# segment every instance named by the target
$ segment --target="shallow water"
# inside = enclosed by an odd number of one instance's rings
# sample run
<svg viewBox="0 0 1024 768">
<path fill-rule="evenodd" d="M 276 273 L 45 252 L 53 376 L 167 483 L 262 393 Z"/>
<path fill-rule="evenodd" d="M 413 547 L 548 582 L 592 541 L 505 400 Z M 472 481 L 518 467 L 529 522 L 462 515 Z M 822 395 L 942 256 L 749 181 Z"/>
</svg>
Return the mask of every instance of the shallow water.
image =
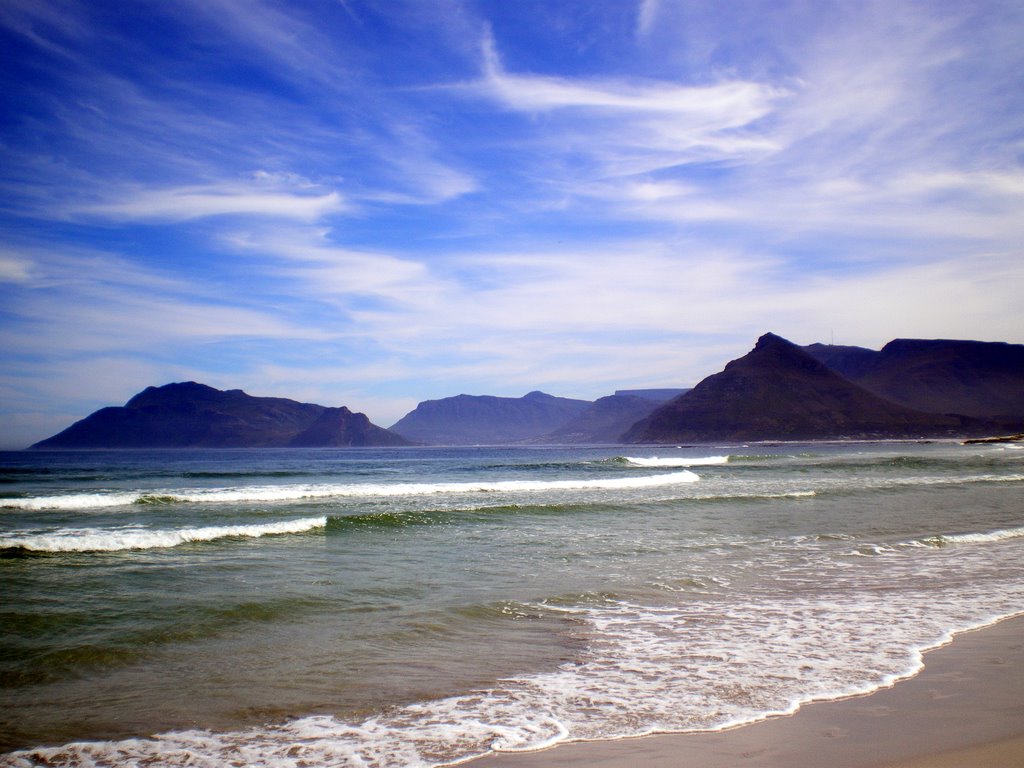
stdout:
<svg viewBox="0 0 1024 768">
<path fill-rule="evenodd" d="M 651 732 L 719 728 L 791 709 L 803 701 L 871 690 L 918 669 L 920 651 L 959 631 L 1024 611 L 1024 455 L 1016 446 L 931 442 L 691 447 L 323 449 L 0 454 L 0 627 L 0 734 L 7 764 L 43 758 L 68 765 L 86 757 L 113 765 L 160 754 L 160 764 L 437 765 L 500 749 L 535 748 L 557 740 L 613 738 Z"/>
</svg>

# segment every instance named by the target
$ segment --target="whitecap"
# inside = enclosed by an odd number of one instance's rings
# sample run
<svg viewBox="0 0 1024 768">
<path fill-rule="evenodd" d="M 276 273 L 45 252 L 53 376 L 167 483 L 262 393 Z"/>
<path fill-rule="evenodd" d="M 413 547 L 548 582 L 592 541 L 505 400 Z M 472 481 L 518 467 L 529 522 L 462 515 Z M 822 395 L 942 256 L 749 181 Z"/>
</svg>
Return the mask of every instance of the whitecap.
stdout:
<svg viewBox="0 0 1024 768">
<path fill-rule="evenodd" d="M 679 467 L 710 466 L 727 464 L 730 458 L 727 454 L 723 456 L 691 457 L 623 457 L 625 461 L 636 466 L 645 467 Z"/>
<path fill-rule="evenodd" d="M 0 536 L 0 549 L 21 549 L 39 552 L 95 552 L 168 548 L 192 542 L 203 542 L 232 537 L 255 538 L 270 535 L 301 533 L 326 526 L 326 517 L 318 517 L 281 521 L 273 523 L 176 529 L 150 529 L 138 527 L 126 527 L 111 529 L 85 528 L 70 528 L 44 533 L 29 533 Z"/>
<path fill-rule="evenodd" d="M 155 502 L 168 503 L 215 503 L 282 502 L 345 497 L 352 498 L 392 497 L 450 494 L 559 491 L 564 490 L 620 490 L 662 487 L 699 481 L 699 476 L 688 471 L 637 477 L 620 477 L 589 479 L 545 480 L 495 480 L 475 482 L 363 484 L 280 485 L 174 491 L 161 491 L 75 494 L 2 500 L 0 504 L 6 507 L 29 510 L 61 509 L 66 510 L 89 509 Z"/>
</svg>

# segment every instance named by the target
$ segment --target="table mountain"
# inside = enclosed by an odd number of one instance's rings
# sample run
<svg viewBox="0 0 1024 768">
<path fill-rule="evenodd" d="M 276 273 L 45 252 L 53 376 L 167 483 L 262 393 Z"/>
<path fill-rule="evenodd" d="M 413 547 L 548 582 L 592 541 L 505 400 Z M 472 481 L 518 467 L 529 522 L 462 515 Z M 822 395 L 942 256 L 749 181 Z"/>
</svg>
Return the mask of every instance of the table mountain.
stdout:
<svg viewBox="0 0 1024 768">
<path fill-rule="evenodd" d="M 864 388 L 887 399 L 918 410 L 940 413 L 958 413 L 979 418 L 1020 423 L 1024 414 L 1024 345 L 978 341 L 895 339 L 878 351 L 861 348 L 814 344 L 804 348 L 814 357 Z"/>
<path fill-rule="evenodd" d="M 392 426 L 391 430 L 413 441 L 438 445 L 471 445 L 504 444 L 524 441 L 554 431 L 592 404 L 588 401 L 556 397 L 535 390 L 520 398 L 462 395 L 423 402 Z"/>
<path fill-rule="evenodd" d="M 861 387 L 831 369 L 802 348 L 770 332 L 761 337 L 750 354 L 729 363 L 724 370 L 701 381 L 692 391 L 670 401 L 624 433 L 624 442 L 685 442 L 861 438 L 865 439 L 980 434 L 992 430 L 992 425 L 964 416 L 926 413 L 889 401 Z"/>
<path fill-rule="evenodd" d="M 183 382 L 148 388 L 132 398 L 123 406 L 100 409 L 54 436 L 35 444 L 32 448 L 113 448 L 200 447 L 372 446 L 409 444 L 407 440 L 371 423 L 364 414 L 352 412 L 345 407 L 333 408 L 280 398 L 250 396 L 241 390 L 222 391 L 196 382 Z"/>
</svg>

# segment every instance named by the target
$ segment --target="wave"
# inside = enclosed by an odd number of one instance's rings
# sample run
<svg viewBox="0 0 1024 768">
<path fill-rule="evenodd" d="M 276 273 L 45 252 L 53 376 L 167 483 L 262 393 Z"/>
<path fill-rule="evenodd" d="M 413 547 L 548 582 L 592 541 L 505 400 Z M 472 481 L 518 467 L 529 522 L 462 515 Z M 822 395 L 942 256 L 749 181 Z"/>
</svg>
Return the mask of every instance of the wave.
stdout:
<svg viewBox="0 0 1024 768">
<path fill-rule="evenodd" d="M 178 503 L 282 502 L 336 498 L 360 498 L 482 493 L 535 492 L 565 490 L 620 490 L 662 487 L 699 481 L 699 475 L 685 471 L 640 477 L 556 480 L 514 480 L 467 482 L 270 486 L 164 492 L 115 492 L 0 499 L 1 507 L 29 510 L 57 509 L 78 510 L 137 504 Z"/>
<path fill-rule="evenodd" d="M 664 458 L 654 457 L 621 457 L 625 462 L 632 465 L 643 467 L 658 467 L 662 468 L 677 467 L 710 466 L 727 464 L 731 456 L 723 456 L 693 457 L 668 457 Z"/>
<path fill-rule="evenodd" d="M 1015 539 L 1024 538 L 1024 527 L 1005 528 L 986 532 L 971 532 L 951 534 L 938 534 L 899 542 L 895 544 L 870 543 L 860 544 L 852 551 L 846 554 L 854 556 L 870 556 L 894 554 L 917 548 L 942 548 L 955 545 L 996 543 Z"/>
<path fill-rule="evenodd" d="M 308 475 L 309 471 L 289 470 L 222 471 L 203 470 L 205 471 L 186 471 L 176 475 L 184 478 L 195 479 L 221 479 L 266 477 L 273 478 L 294 477 Z"/>
<path fill-rule="evenodd" d="M 147 495 L 134 492 L 102 492 L 98 493 L 86 493 L 19 498 L 0 498 L 0 507 L 9 509 L 34 510 L 54 509 L 83 510 L 134 504 Z"/>
<path fill-rule="evenodd" d="M 920 541 L 929 546 L 943 546 L 951 544 L 962 544 L 991 543 L 1024 537 L 1024 527 L 1014 527 L 1016 528 L 1003 529 L 981 533 L 976 532 L 941 535 L 925 538 Z"/>
<path fill-rule="evenodd" d="M 139 528 L 97 529 L 90 528 L 66 529 L 56 532 L 33 534 L 0 536 L 0 550 L 18 550 L 55 553 L 68 552 L 104 552 L 169 548 L 188 543 L 204 542 L 233 537 L 257 538 L 261 536 L 300 533 L 327 526 L 326 516 L 282 521 L 274 523 L 159 530 Z"/>
</svg>

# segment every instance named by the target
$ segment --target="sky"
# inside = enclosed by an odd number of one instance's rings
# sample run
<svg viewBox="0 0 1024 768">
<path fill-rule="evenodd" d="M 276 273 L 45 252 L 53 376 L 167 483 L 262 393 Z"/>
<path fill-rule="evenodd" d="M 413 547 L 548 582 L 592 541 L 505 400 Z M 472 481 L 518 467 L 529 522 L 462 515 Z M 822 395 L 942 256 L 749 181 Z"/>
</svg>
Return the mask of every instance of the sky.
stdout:
<svg viewBox="0 0 1024 768">
<path fill-rule="evenodd" d="M 768 330 L 801 344 L 823 342 L 879 348 L 893 338 L 953 338 L 1024 343 L 1024 5 L 1019 0 L 836 2 L 829 0 L 158 0 L 0 0 L 0 448 L 24 447 L 107 405 L 119 405 L 147 386 L 186 380 L 361 411 L 387 427 L 422 401 L 464 393 L 517 397 L 534 390 L 593 400 L 621 388 L 691 386 L 744 353 Z"/>
</svg>

